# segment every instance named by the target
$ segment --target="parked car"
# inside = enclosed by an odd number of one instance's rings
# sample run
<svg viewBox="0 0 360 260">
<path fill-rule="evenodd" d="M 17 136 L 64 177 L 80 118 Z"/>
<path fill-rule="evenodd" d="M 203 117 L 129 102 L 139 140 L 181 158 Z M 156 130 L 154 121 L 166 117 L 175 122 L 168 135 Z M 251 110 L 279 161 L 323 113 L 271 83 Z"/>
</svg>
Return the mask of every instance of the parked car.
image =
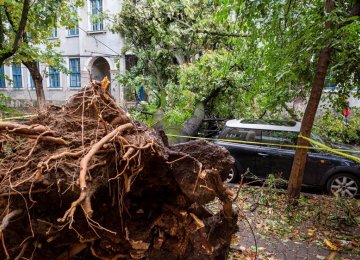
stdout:
<svg viewBox="0 0 360 260">
<path fill-rule="evenodd" d="M 228 182 L 236 182 L 242 174 L 248 170 L 254 175 L 262 179 L 266 179 L 269 174 L 273 174 L 287 180 L 289 179 L 295 151 L 295 147 L 286 147 L 286 145 L 296 145 L 298 136 L 300 131 L 300 123 L 293 121 L 241 119 L 227 121 L 224 128 L 219 134 L 217 144 L 226 147 L 235 160 L 235 164 L 228 178 Z M 322 150 L 315 150 L 309 149 L 304 174 L 303 185 L 318 187 L 322 188 L 330 194 L 337 194 L 343 197 L 352 198 L 360 194 L 360 165 L 353 160 Z M 326 144 L 337 148 L 355 150 L 353 146 Z M 312 133 L 311 138 L 319 142 L 324 143 L 318 136 Z M 360 153 L 354 153 L 355 156 L 360 156 Z M 234 140 L 234 142 L 223 141 L 225 140 Z M 237 141 L 244 141 L 247 143 L 235 142 Z"/>
</svg>

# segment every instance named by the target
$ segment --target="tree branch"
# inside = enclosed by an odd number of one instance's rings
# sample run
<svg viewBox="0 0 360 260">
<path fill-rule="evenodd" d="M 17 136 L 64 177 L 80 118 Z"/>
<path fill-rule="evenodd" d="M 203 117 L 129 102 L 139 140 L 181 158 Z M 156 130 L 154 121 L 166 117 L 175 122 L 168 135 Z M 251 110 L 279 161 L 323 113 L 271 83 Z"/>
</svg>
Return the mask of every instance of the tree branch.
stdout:
<svg viewBox="0 0 360 260">
<path fill-rule="evenodd" d="M 234 33 L 230 33 L 218 31 L 202 30 L 198 29 L 194 31 L 197 33 L 203 33 L 215 36 L 230 37 L 249 37 L 249 35 L 243 34 Z"/>
<path fill-rule="evenodd" d="M 9 22 L 13 27 L 14 32 L 16 33 L 12 49 L 11 50 L 4 53 L 0 56 L 0 65 L 8 58 L 15 54 L 15 53 L 19 48 L 21 44 L 25 30 L 28 18 L 28 14 L 31 0 L 24 0 L 22 12 L 20 21 L 17 30 L 15 29 L 14 24 L 11 18 L 9 20 L 10 15 L 8 14 L 7 14 L 9 21 Z"/>
<path fill-rule="evenodd" d="M 360 1 L 357 1 L 357 3 L 355 3 L 350 12 L 349 17 L 358 16 L 360 16 Z M 354 21 L 349 21 L 339 24 L 338 28 L 341 28 L 348 25 L 352 23 Z"/>
<path fill-rule="evenodd" d="M 5 38 L 3 24 L 3 19 L 2 6 L 0 6 L 0 49 L 3 49 L 3 45 Z"/>
<path fill-rule="evenodd" d="M 214 31 L 202 29 L 198 29 L 194 30 L 191 25 L 179 19 L 175 18 L 173 19 L 187 27 L 192 31 L 196 32 L 197 33 L 202 33 L 216 36 L 231 37 L 247 37 L 250 35 L 234 33 L 230 33 L 218 31 Z"/>
<path fill-rule="evenodd" d="M 16 34 L 17 31 L 15 27 L 14 21 L 11 16 L 9 12 L 6 8 L 7 7 L 4 7 L 5 13 L 9 23 Z"/>
</svg>

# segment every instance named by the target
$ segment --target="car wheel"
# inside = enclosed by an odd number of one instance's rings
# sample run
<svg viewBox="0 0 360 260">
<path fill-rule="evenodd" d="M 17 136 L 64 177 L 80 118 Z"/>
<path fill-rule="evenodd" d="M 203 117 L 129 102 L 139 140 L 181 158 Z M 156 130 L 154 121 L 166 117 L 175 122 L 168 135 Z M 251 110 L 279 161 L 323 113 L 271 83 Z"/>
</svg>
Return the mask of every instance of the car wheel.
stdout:
<svg viewBox="0 0 360 260">
<path fill-rule="evenodd" d="M 347 198 L 352 198 L 359 194 L 360 183 L 358 178 L 355 176 L 350 174 L 344 173 L 340 173 L 333 176 L 328 180 L 326 188 L 328 193 L 331 194 L 336 195 Z"/>
<path fill-rule="evenodd" d="M 229 183 L 233 183 L 237 182 L 238 178 L 238 171 L 235 165 L 234 165 L 230 171 L 228 176 L 225 182 Z"/>
</svg>

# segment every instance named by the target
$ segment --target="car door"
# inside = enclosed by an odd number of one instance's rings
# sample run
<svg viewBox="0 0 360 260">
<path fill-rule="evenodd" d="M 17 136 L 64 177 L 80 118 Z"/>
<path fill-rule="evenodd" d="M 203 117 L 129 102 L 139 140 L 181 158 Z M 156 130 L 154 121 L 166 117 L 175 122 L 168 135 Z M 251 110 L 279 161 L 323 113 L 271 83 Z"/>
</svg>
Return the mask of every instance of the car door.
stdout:
<svg viewBox="0 0 360 260">
<path fill-rule="evenodd" d="M 274 161 L 278 159 L 279 156 L 277 148 L 266 146 L 261 146 L 257 151 L 255 163 L 256 163 L 255 171 L 257 176 L 263 179 L 266 179 L 268 175 L 273 173 L 273 165 Z"/>
<path fill-rule="evenodd" d="M 256 162 L 257 172 L 262 172 L 261 176 L 265 178 L 270 174 L 280 177 L 284 179 L 288 179 L 289 178 L 294 156 L 295 152 L 295 148 L 291 146 L 296 145 L 297 136 L 296 132 L 281 131 L 269 130 L 262 130 L 261 141 L 265 146 L 261 152 L 257 155 Z"/>
<path fill-rule="evenodd" d="M 303 184 L 315 186 L 320 185 L 321 180 L 323 176 L 327 171 L 336 166 L 336 161 L 334 161 L 334 159 L 329 158 L 329 157 L 328 153 L 321 150 L 309 150 L 308 155 L 305 167 L 304 174 Z"/>
<path fill-rule="evenodd" d="M 248 129 L 248 133 L 247 133 L 245 141 L 247 142 L 248 149 L 251 149 L 251 155 L 254 161 L 254 167 L 250 168 L 250 172 L 254 175 L 262 179 L 266 178 L 271 171 L 272 167 L 272 156 L 274 152 L 272 148 L 262 144 L 262 130 L 256 129 Z"/>
<path fill-rule="evenodd" d="M 297 139 L 297 133 L 288 132 L 284 132 L 280 134 L 269 133 L 273 137 L 277 137 L 272 139 L 272 144 L 279 144 L 279 148 L 274 148 L 269 151 L 267 157 L 271 164 L 271 173 L 286 180 L 289 180 L 292 166 L 295 154 L 295 147 L 290 147 L 292 145 L 296 145 Z M 320 150 L 315 150 L 310 149 L 307 154 L 303 180 L 303 184 L 308 185 L 315 186 L 319 185 L 323 174 L 332 168 L 336 166 L 336 162 L 329 157 L 328 153 Z M 290 145 L 289 147 L 285 146 Z"/>
<path fill-rule="evenodd" d="M 256 167 L 255 160 L 258 153 L 258 147 L 253 145 L 242 144 L 238 143 L 226 143 L 225 146 L 237 162 L 238 164 L 238 168 L 240 165 L 241 169 L 241 174 L 246 172 L 247 171 L 251 173 L 256 175 Z"/>
<path fill-rule="evenodd" d="M 254 142 L 256 137 L 256 131 L 253 131 L 250 129 L 227 127 L 219 134 L 219 139 L 218 144 L 225 147 L 235 159 L 241 168 L 241 174 L 248 170 L 255 175 L 255 163 L 256 157 L 258 153 L 258 145 L 253 145 L 247 142 Z"/>
<path fill-rule="evenodd" d="M 274 147 L 270 149 L 269 148 L 266 159 L 268 160 L 268 162 L 269 166 L 265 169 L 268 171 L 268 174 L 272 174 L 277 177 L 280 178 L 287 180 L 289 179 L 292 165 L 294 157 L 295 151 L 294 149 L 282 148 L 278 147 Z"/>
</svg>

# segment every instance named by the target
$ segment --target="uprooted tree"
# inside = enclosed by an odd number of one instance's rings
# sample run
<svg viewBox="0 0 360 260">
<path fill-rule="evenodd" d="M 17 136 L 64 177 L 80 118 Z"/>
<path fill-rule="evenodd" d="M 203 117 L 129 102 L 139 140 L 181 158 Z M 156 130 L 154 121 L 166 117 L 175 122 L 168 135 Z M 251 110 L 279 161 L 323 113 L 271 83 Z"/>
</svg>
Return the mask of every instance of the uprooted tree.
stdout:
<svg viewBox="0 0 360 260">
<path fill-rule="evenodd" d="M 236 230 L 236 215 L 233 211 L 229 192 L 223 186 L 222 181 L 230 170 L 233 160 L 225 149 L 203 141 L 197 141 L 167 147 L 165 136 L 129 118 L 125 111 L 117 106 L 107 91 L 109 82 L 105 80 L 101 83 L 95 82 L 76 93 L 64 107 L 52 106 L 25 123 L 0 122 L 0 144 L 1 150 L 0 173 L 0 220 L 1 258 L 18 259 L 22 257 L 40 259 L 47 257 L 67 260 L 72 257 L 110 259 L 128 258 L 175 259 L 179 258 L 194 259 L 224 259 L 230 243 L 231 236 Z M 222 209 L 217 214 L 208 210 L 203 205 L 216 197 L 222 202 Z"/>
</svg>

